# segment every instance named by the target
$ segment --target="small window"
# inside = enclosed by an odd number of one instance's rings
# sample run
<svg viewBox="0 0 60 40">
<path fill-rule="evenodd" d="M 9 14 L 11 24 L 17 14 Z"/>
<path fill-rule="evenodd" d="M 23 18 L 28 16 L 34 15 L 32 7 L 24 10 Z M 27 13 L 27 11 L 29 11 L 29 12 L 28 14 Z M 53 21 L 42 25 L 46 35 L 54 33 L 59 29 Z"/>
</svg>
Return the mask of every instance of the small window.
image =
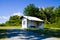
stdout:
<svg viewBox="0 0 60 40">
<path fill-rule="evenodd" d="M 25 21 L 23 21 L 23 25 L 25 25 Z"/>
</svg>

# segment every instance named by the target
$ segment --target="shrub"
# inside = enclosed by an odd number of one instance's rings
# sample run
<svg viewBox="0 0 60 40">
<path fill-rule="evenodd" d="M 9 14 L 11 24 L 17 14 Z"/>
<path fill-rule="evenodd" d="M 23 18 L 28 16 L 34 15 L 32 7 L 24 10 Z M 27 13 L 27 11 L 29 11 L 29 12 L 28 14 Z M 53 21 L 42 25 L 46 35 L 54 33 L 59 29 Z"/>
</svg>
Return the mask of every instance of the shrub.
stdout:
<svg viewBox="0 0 60 40">
<path fill-rule="evenodd" d="M 5 24 L 3 23 L 1 24 L 0 25 L 1 26 L 5 26 Z"/>
</svg>

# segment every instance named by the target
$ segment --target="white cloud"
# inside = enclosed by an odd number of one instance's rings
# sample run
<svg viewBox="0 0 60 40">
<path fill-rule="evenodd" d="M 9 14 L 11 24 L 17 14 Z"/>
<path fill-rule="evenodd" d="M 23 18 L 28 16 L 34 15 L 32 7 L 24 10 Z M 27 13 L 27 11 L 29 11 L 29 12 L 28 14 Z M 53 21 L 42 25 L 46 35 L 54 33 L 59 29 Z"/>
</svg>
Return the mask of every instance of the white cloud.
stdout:
<svg viewBox="0 0 60 40">
<path fill-rule="evenodd" d="M 10 17 L 6 16 L 2 16 L 3 19 L 8 19 Z"/>
<path fill-rule="evenodd" d="M 12 14 L 13 15 L 23 16 L 23 13 L 17 12 Z"/>
<path fill-rule="evenodd" d="M 9 21 L 9 19 L 11 15 L 7 16 L 0 16 L 0 23 L 5 23 L 8 19 Z M 15 13 L 13 13 L 12 16 L 14 15 L 23 16 L 23 13 L 17 12 Z"/>
<path fill-rule="evenodd" d="M 1 20 L 1 15 L 0 18 Z"/>
<path fill-rule="evenodd" d="M 10 17 L 8 16 L 0 16 L 0 19 L 8 19 Z"/>
<path fill-rule="evenodd" d="M 0 23 L 5 23 L 9 18 L 9 16 L 0 16 Z"/>
</svg>

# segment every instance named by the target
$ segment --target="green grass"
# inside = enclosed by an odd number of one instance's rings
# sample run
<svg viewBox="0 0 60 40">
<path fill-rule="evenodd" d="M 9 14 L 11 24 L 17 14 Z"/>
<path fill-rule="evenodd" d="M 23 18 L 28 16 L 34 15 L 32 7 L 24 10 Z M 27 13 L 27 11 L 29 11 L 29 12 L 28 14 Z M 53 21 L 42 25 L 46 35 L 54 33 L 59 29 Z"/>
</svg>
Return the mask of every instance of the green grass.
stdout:
<svg viewBox="0 0 60 40">
<path fill-rule="evenodd" d="M 44 24 L 44 27 L 47 28 L 60 28 L 60 24 L 56 23 L 52 23 L 54 24 Z"/>
<path fill-rule="evenodd" d="M 0 29 L 0 39 L 2 39 L 6 38 L 6 35 L 7 29 Z"/>
<path fill-rule="evenodd" d="M 27 31 L 31 31 L 31 32 L 43 35 L 54 37 L 60 37 L 60 29 L 52 29 L 47 28 L 43 29 L 26 29 Z"/>
<path fill-rule="evenodd" d="M 20 29 L 22 27 L 20 26 L 0 26 L 0 29 Z"/>
<path fill-rule="evenodd" d="M 22 27 L 20 26 L 0 26 L 0 40 L 7 40 L 6 33 L 7 33 L 7 29 L 20 29 Z"/>
<path fill-rule="evenodd" d="M 48 36 L 55 37 L 60 37 L 60 28 L 49 27 L 45 27 L 45 29 L 44 30 L 40 29 L 34 29 L 36 28 L 28 29 L 25 30 L 29 31 L 39 34 Z M 7 29 L 19 29 L 23 26 L 0 26 L 0 35 L 3 34 L 0 38 L 0 39 L 5 40 L 6 38 L 6 33 Z M 48 26 L 49 26 L 49 25 L 48 24 Z"/>
<path fill-rule="evenodd" d="M 60 28 L 60 17 L 58 18 L 57 19 L 54 24 L 53 22 L 52 24 L 50 23 L 51 24 L 46 24 L 46 22 L 44 23 L 44 27 L 47 28 Z"/>
</svg>

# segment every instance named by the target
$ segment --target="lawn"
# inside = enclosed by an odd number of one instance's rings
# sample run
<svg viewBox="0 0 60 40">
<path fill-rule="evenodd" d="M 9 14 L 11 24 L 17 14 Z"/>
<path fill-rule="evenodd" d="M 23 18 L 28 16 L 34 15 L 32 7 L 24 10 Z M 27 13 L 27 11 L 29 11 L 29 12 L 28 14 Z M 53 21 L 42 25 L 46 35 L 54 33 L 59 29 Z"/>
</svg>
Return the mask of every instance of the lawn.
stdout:
<svg viewBox="0 0 60 40">
<path fill-rule="evenodd" d="M 0 29 L 20 29 L 22 27 L 20 26 L 0 26 Z"/>
<path fill-rule="evenodd" d="M 55 39 L 56 40 L 60 40 L 60 28 L 47 28 L 41 29 L 37 29 L 31 28 L 33 29 L 26 29 L 24 30 L 30 31 L 34 33 L 39 34 L 43 36 L 46 35 L 44 36 L 48 36 Z"/>
<path fill-rule="evenodd" d="M 22 27 L 20 26 L 0 26 L 0 40 L 7 40 L 6 36 L 7 30 L 8 29 L 20 29 Z"/>
<path fill-rule="evenodd" d="M 26 29 L 27 31 L 31 31 L 31 32 L 39 34 L 48 36 L 52 37 L 56 37 L 60 38 L 60 29 L 58 28 L 53 29 L 55 28 L 46 28 L 44 29 Z"/>
<path fill-rule="evenodd" d="M 6 37 L 6 35 L 7 29 L 0 29 L 0 40 L 7 38 Z"/>
<path fill-rule="evenodd" d="M 44 30 L 40 29 L 36 29 L 35 28 L 31 29 L 27 29 L 25 30 L 30 31 L 36 33 L 43 35 L 50 36 L 51 37 L 55 37 L 59 39 L 60 39 L 60 28 L 45 28 Z M 0 27 L 0 40 L 6 40 L 7 39 L 6 35 L 7 31 L 7 29 L 20 29 L 22 27 L 20 26 L 8 26 L 6 27 Z"/>
</svg>

